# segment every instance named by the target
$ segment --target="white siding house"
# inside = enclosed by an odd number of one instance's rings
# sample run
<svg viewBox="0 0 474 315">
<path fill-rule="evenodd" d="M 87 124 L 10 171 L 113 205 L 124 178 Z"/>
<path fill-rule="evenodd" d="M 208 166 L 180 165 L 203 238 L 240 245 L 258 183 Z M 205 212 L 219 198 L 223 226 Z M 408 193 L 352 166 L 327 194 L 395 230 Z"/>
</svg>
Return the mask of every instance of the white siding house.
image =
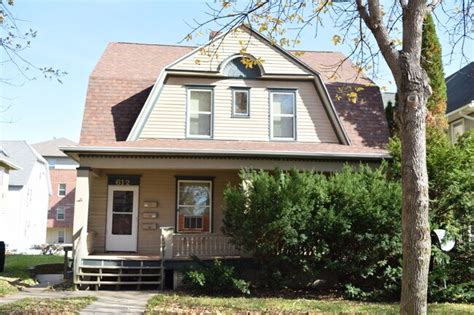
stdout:
<svg viewBox="0 0 474 315">
<path fill-rule="evenodd" d="M 30 146 L 25 141 L 1 141 L 0 144 L 7 159 L 19 167 L 19 169 L 9 171 L 9 175 L 8 190 L 6 190 L 6 197 L 1 204 L 0 213 L 0 240 L 5 242 L 8 251 L 24 252 L 29 250 L 33 246 L 45 243 L 46 239 L 46 227 L 47 221 L 48 199 L 51 189 L 48 166 L 47 162 Z"/>
</svg>

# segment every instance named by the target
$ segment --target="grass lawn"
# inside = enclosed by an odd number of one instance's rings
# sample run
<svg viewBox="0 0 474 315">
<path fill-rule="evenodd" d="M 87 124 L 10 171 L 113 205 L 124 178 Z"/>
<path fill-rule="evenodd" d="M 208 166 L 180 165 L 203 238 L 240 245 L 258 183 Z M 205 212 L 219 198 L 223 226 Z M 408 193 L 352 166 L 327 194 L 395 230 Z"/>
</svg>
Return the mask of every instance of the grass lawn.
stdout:
<svg viewBox="0 0 474 315">
<path fill-rule="evenodd" d="M 43 255 L 9 255 L 5 257 L 5 269 L 3 273 L 0 273 L 0 297 L 17 292 L 18 288 L 35 284 L 34 280 L 30 278 L 30 273 L 28 272 L 28 268 L 42 264 L 63 263 L 63 256 Z"/>
<path fill-rule="evenodd" d="M 76 298 L 52 299 L 32 299 L 28 298 L 8 304 L 0 305 L 0 314 L 59 314 L 68 313 L 66 314 L 76 313 L 97 299 L 94 297 L 74 297 Z"/>
<path fill-rule="evenodd" d="M 0 297 L 4 296 L 8 294 L 16 293 L 18 290 L 15 286 L 11 284 L 7 281 L 2 279 L 0 279 Z"/>
<path fill-rule="evenodd" d="M 335 313 L 372 313 L 397 314 L 399 310 L 398 304 L 374 303 L 367 303 L 343 300 L 322 300 L 300 299 L 268 298 L 239 298 L 205 297 L 197 297 L 181 294 L 160 294 L 151 298 L 147 307 L 147 313 L 179 313 L 188 312 L 197 313 L 210 312 L 214 313 L 218 312 L 231 313 L 242 312 L 285 313 L 289 312 L 294 313 L 322 312 Z M 465 314 L 474 313 L 474 305 L 462 304 L 449 304 L 430 304 L 428 313 L 433 314 Z"/>
<path fill-rule="evenodd" d="M 15 278 L 19 278 L 23 280 L 29 279 L 30 275 L 27 268 L 42 264 L 62 263 L 64 260 L 63 256 L 47 255 L 9 255 L 5 257 L 5 270 L 0 276 Z"/>
</svg>

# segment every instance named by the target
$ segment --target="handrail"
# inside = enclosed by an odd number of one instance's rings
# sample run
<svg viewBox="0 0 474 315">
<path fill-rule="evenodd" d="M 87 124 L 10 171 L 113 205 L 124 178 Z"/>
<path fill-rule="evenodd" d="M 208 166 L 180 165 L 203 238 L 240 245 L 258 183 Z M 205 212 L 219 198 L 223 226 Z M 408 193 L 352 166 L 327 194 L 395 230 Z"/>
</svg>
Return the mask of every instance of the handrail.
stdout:
<svg viewBox="0 0 474 315">
<path fill-rule="evenodd" d="M 242 252 L 229 242 L 229 237 L 223 234 L 216 234 L 211 233 L 207 234 L 173 234 L 172 240 L 173 244 L 172 258 L 188 258 L 194 256 L 203 258 L 233 256 L 241 256 Z"/>
</svg>

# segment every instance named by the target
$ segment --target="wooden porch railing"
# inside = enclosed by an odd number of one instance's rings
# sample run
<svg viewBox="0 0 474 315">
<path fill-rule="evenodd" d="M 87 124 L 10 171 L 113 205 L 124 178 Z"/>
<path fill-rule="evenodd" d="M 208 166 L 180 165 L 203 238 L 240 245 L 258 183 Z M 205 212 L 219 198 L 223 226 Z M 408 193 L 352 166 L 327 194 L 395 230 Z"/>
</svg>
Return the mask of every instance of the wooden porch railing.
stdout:
<svg viewBox="0 0 474 315">
<path fill-rule="evenodd" d="M 172 234 L 172 258 L 188 258 L 194 256 L 201 258 L 223 257 L 230 256 L 241 256 L 241 251 L 237 249 L 234 245 L 230 244 L 228 237 L 222 234 Z"/>
</svg>

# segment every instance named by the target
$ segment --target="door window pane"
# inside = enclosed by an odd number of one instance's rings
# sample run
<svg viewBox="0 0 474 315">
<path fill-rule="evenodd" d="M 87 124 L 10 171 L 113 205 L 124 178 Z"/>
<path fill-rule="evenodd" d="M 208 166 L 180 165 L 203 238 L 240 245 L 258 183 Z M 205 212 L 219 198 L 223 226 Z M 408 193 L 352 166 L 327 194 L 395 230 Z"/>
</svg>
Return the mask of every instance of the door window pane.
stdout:
<svg viewBox="0 0 474 315">
<path fill-rule="evenodd" d="M 132 233 L 132 219 L 133 215 L 129 214 L 113 214 L 112 223 L 112 234 L 117 235 L 131 235 Z"/>
<path fill-rule="evenodd" d="M 133 211 L 133 191 L 114 191 L 113 194 L 113 212 L 127 212 L 132 213 Z"/>
</svg>

